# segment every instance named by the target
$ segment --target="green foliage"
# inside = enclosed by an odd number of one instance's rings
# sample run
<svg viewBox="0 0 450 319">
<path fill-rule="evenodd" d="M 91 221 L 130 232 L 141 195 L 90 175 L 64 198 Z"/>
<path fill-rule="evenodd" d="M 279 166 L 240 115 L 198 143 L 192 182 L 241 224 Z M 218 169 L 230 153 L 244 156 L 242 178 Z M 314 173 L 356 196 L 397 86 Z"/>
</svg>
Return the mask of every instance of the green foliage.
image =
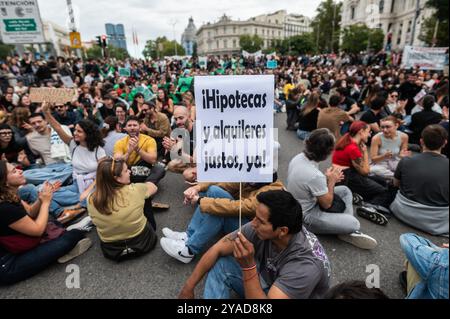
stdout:
<svg viewBox="0 0 450 319">
<path fill-rule="evenodd" d="M 11 56 L 12 51 L 14 50 L 14 46 L 10 45 L 2 44 L 4 43 L 0 42 L 0 59 L 4 59 L 8 56 Z"/>
<path fill-rule="evenodd" d="M 288 49 L 290 46 L 290 53 L 296 55 L 310 53 L 314 50 L 314 45 L 313 34 L 311 33 L 307 33 L 299 35 L 297 35 L 283 41 L 285 42 L 284 46 L 288 45 Z"/>
<path fill-rule="evenodd" d="M 316 52 L 325 52 L 338 51 L 339 47 L 340 24 L 342 13 L 342 2 L 339 2 L 331 0 L 326 0 L 321 3 L 317 9 L 317 14 L 311 23 L 313 30 L 314 40 L 314 44 L 316 48 Z"/>
<path fill-rule="evenodd" d="M 381 29 L 374 29 L 369 31 L 369 40 L 370 40 L 369 44 L 369 48 L 375 51 L 379 51 L 383 49 L 385 35 Z"/>
<path fill-rule="evenodd" d="M 427 45 L 431 46 L 434 44 L 439 47 L 444 47 L 448 46 L 449 40 L 449 35 L 448 31 L 449 25 L 449 0 L 429 0 L 426 5 L 430 8 L 434 8 L 436 10 L 434 14 L 423 22 L 423 23 L 419 37 L 420 40 L 425 42 Z M 434 38 L 435 30 L 438 20 L 439 22 L 438 27 L 438 31 L 436 37 L 436 43 L 433 42 Z"/>
<path fill-rule="evenodd" d="M 250 53 L 253 53 L 258 51 L 262 49 L 263 43 L 263 39 L 257 35 L 256 34 L 252 36 L 250 35 L 244 35 L 240 36 L 239 40 L 239 44 L 242 50 L 244 50 Z"/>
<path fill-rule="evenodd" d="M 124 49 L 122 48 L 118 48 L 114 46 L 107 46 L 106 50 L 109 58 L 114 58 L 118 60 L 124 60 L 130 57 L 129 53 Z M 94 45 L 94 46 L 86 51 L 88 58 L 99 59 L 103 58 L 103 55 L 101 47 L 97 45 Z"/>
<path fill-rule="evenodd" d="M 365 25 L 358 24 L 360 25 L 353 25 L 349 26 L 342 31 L 343 36 L 342 41 L 341 49 L 346 52 L 351 53 L 358 53 L 362 51 L 369 49 L 376 51 L 380 51 L 383 47 L 384 39 L 384 32 L 380 29 L 375 29 L 371 30 Z"/>
<path fill-rule="evenodd" d="M 144 57 L 151 57 L 152 59 L 156 59 L 159 57 L 170 56 L 174 56 L 176 52 L 179 55 L 185 55 L 185 50 L 180 44 L 175 41 L 170 41 L 165 37 L 159 37 L 155 40 L 148 40 L 144 49 L 143 53 Z M 174 49 L 176 45 L 176 50 Z"/>
</svg>

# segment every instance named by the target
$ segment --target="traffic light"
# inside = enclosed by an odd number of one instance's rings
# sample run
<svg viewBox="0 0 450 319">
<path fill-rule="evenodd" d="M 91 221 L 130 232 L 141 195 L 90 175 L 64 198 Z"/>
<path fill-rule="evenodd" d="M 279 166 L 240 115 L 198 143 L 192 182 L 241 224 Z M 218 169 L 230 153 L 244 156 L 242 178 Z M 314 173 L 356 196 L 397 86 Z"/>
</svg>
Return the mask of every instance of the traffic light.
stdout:
<svg viewBox="0 0 450 319">
<path fill-rule="evenodd" d="M 102 42 L 102 45 L 105 49 L 107 46 L 107 41 L 106 43 L 107 37 L 106 35 L 102 35 L 101 38 Z"/>
<path fill-rule="evenodd" d="M 97 36 L 96 39 L 97 37 L 97 42 L 98 46 L 102 47 L 102 41 L 101 36 Z"/>
</svg>

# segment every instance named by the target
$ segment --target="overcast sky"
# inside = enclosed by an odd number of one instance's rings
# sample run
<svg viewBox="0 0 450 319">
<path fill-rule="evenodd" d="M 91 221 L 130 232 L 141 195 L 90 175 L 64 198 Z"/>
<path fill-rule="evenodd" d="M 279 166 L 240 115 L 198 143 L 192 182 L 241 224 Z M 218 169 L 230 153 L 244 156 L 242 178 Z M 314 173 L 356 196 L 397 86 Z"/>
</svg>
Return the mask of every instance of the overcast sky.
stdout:
<svg viewBox="0 0 450 319">
<path fill-rule="evenodd" d="M 216 21 L 225 13 L 233 19 L 245 20 L 253 16 L 284 9 L 291 13 L 302 14 L 310 17 L 314 17 L 317 6 L 322 0 L 298 0 L 294 1 L 276 0 L 221 0 L 217 1 L 207 0 L 186 0 L 182 1 L 176 0 L 128 0 L 124 1 L 112 0 L 72 0 L 77 22 L 77 26 L 84 41 L 94 40 L 97 35 L 105 34 L 105 23 L 124 24 L 127 38 L 128 50 L 132 56 L 136 55 L 132 39 L 132 27 L 136 29 L 139 39 L 139 46 L 138 53 L 141 54 L 147 40 L 154 39 L 159 36 L 165 36 L 170 39 L 174 39 L 173 23 L 177 22 L 175 26 L 176 40 L 180 42 L 182 34 L 188 23 L 189 16 L 193 17 L 195 25 L 198 29 L 203 23 Z M 68 16 L 66 4 L 66 0 L 38 0 L 40 8 L 42 19 L 52 21 L 63 26 L 68 26 Z"/>
</svg>

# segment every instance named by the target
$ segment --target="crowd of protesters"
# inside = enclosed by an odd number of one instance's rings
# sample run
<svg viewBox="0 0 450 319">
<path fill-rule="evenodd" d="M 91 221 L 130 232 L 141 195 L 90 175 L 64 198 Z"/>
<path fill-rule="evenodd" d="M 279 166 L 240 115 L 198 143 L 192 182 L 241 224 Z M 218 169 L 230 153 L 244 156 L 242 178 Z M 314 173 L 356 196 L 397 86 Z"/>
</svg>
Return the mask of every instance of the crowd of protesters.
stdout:
<svg viewBox="0 0 450 319">
<path fill-rule="evenodd" d="M 358 216 L 385 227 L 393 216 L 402 222 L 431 235 L 448 236 L 449 209 L 448 166 L 448 76 L 441 72 L 400 69 L 396 60 L 382 52 L 376 55 L 326 55 L 294 57 L 209 57 L 205 68 L 200 68 L 197 58 L 155 60 L 90 60 L 55 58 L 36 61 L 29 55 L 9 57 L 0 63 L 0 284 L 12 284 L 33 276 L 55 262 L 65 263 L 87 251 L 92 244 L 86 233 L 96 226 L 104 257 L 120 262 L 149 253 L 157 243 L 154 209 L 168 206 L 152 201 L 167 171 L 180 174 L 179 179 L 193 185 L 183 193 L 185 203 L 197 207 L 185 231 L 178 232 L 166 227 L 162 229 L 161 247 L 170 256 L 186 264 L 204 254 L 183 287 L 179 297 L 192 298 L 197 284 L 207 275 L 204 298 L 229 298 L 231 289 L 243 298 L 387 298 L 380 290 L 369 290 L 358 282 L 348 282 L 330 290 L 331 263 L 316 235 L 333 235 L 359 249 L 374 249 L 378 244 L 376 239 L 362 232 Z M 194 88 L 196 75 L 252 75 L 272 73 L 275 77 L 274 113 L 286 113 L 286 129 L 295 133 L 304 145 L 304 152 L 293 158 L 289 166 L 287 184 L 282 184 L 276 172 L 270 184 L 244 184 L 240 200 L 238 183 L 197 183 L 194 137 L 196 114 Z M 448 248 L 441 248 L 414 234 L 403 234 L 400 243 L 408 260 L 407 271 L 401 275 L 409 298 L 448 298 Z M 68 86 L 67 79 L 78 93 L 70 103 L 34 103 L 30 98 L 30 87 L 64 88 Z M 265 61 L 276 58 L 279 67 L 267 70 Z M 330 167 L 323 173 L 319 168 L 319 163 L 331 159 Z M 245 226 L 238 233 L 240 205 Z M 118 68 L 128 68 L 131 76 L 121 77 Z M 211 247 L 211 241 L 221 235 L 226 236 Z"/>
</svg>

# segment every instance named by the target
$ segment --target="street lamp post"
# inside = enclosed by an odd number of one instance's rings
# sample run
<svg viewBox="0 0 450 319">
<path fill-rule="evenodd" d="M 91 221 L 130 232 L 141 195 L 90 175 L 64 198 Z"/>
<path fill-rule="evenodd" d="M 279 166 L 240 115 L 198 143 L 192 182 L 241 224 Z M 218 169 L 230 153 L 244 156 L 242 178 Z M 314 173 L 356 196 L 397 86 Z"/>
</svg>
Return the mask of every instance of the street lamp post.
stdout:
<svg viewBox="0 0 450 319">
<path fill-rule="evenodd" d="M 178 20 L 176 20 L 168 23 L 171 25 L 172 25 L 173 29 L 174 40 L 175 50 L 175 56 L 178 56 L 177 51 L 177 45 L 176 36 L 175 27 L 178 22 Z"/>
</svg>

